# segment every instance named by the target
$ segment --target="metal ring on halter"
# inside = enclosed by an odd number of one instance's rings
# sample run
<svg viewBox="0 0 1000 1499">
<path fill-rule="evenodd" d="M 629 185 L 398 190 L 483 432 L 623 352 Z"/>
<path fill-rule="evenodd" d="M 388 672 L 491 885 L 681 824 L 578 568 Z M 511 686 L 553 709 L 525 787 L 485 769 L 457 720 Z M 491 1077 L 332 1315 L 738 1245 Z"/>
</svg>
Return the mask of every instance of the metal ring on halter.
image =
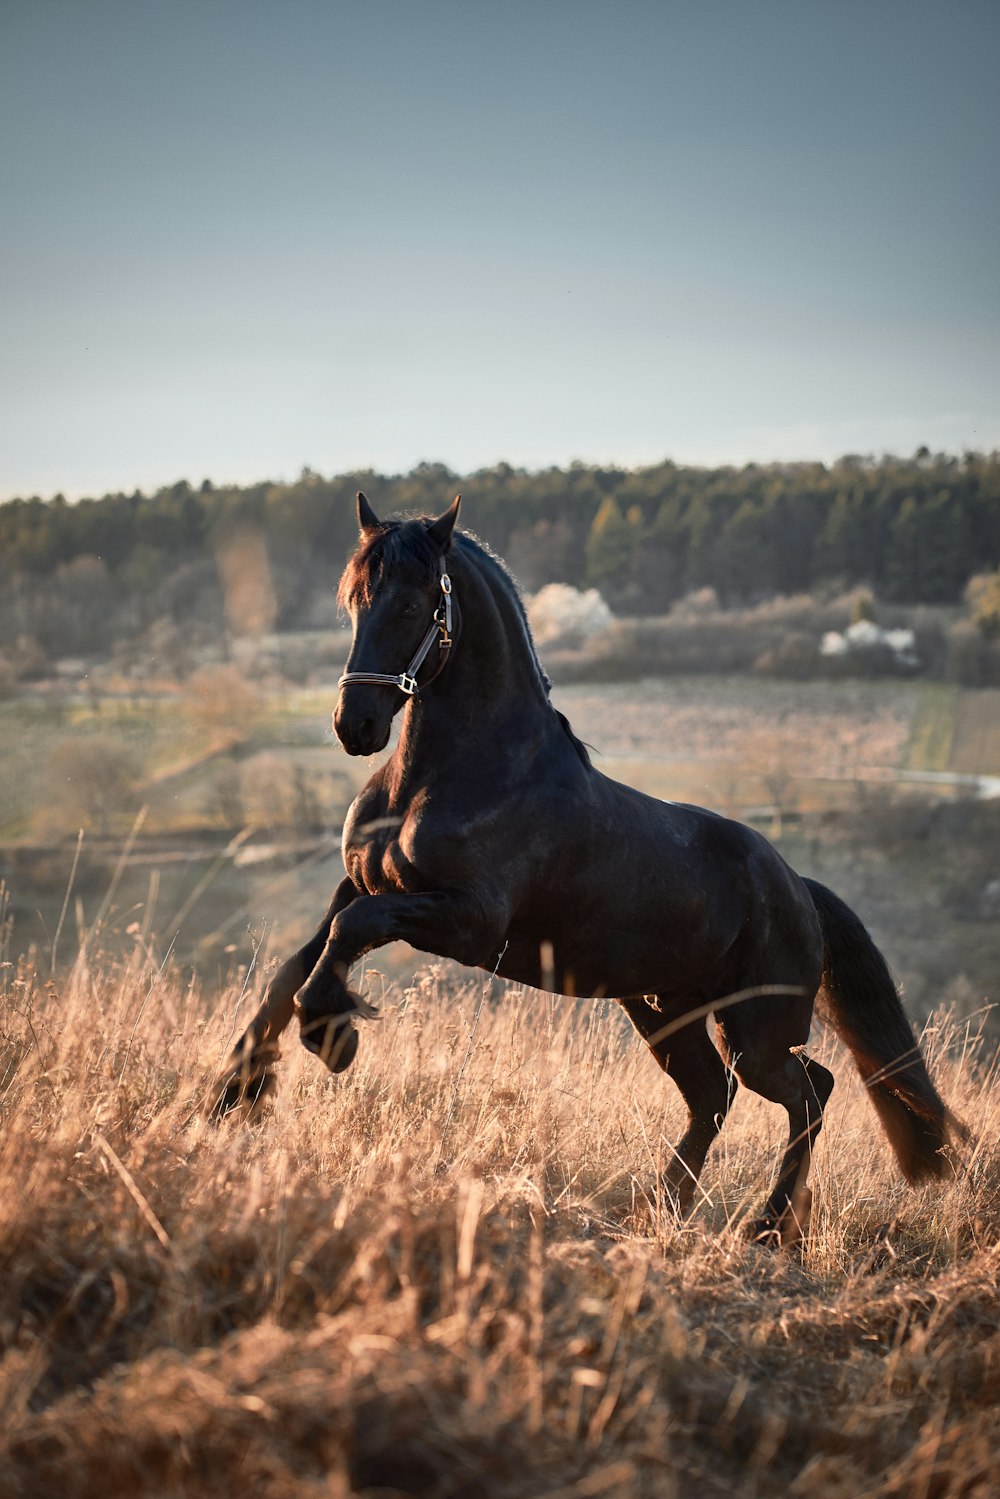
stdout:
<svg viewBox="0 0 1000 1499">
<path fill-rule="evenodd" d="M 452 645 L 452 582 L 446 570 L 445 561 L 443 557 L 439 558 L 440 571 L 440 587 L 443 597 L 433 614 L 432 622 L 409 665 L 397 675 L 361 671 L 344 673 L 338 681 L 338 688 L 352 683 L 393 686 L 409 697 L 416 697 L 419 692 L 417 673 L 426 659 L 437 637 L 442 661 L 430 680 L 434 680 L 448 658 Z M 442 607 L 445 615 L 441 619 Z"/>
</svg>

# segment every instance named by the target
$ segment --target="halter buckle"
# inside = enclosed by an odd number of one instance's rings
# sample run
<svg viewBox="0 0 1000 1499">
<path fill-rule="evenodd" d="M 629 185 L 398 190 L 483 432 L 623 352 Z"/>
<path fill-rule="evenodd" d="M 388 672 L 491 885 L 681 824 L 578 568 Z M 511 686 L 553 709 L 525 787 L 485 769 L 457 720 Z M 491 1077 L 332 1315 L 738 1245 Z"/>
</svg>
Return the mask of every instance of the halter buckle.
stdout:
<svg viewBox="0 0 1000 1499">
<path fill-rule="evenodd" d="M 442 571 L 440 582 L 442 592 L 446 595 L 452 594 L 452 585 L 450 577 L 447 572 Z"/>
<path fill-rule="evenodd" d="M 400 673 L 397 679 L 397 684 L 400 690 L 405 694 L 411 697 L 416 695 L 418 690 L 417 678 L 413 675 L 408 675 L 405 671 Z"/>
</svg>

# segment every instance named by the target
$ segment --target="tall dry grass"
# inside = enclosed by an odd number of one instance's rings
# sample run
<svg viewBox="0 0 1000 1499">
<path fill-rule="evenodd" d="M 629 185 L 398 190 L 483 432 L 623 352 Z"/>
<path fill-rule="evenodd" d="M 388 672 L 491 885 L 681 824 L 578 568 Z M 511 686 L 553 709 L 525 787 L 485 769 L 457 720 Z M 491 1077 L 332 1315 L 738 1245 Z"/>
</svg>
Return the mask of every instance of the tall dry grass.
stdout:
<svg viewBox="0 0 1000 1499">
<path fill-rule="evenodd" d="M 85 951 L 56 984 L 23 962 L 2 972 L 0 1280 L 0 1495 L 23 1495 L 500 1496 L 705 1495 L 938 1496 L 995 1494 L 1000 1441 L 998 1093 L 976 1037 L 941 1021 L 925 1039 L 944 1094 L 977 1131 L 962 1177 L 917 1194 L 904 1188 L 845 1055 L 821 1037 L 815 1048 L 839 1077 L 814 1165 L 816 1204 L 809 1242 L 799 1254 L 770 1252 L 744 1243 L 740 1225 L 760 1204 L 784 1134 L 780 1111 L 743 1094 L 707 1169 L 694 1218 L 676 1225 L 654 1187 L 682 1121 L 678 1098 L 613 1006 L 555 1000 L 430 968 L 406 991 L 367 979 L 384 1018 L 365 1026 L 356 1066 L 336 1080 L 289 1040 L 276 1105 L 260 1126 L 205 1126 L 199 1104 L 249 1008 L 258 975 L 210 991 L 159 965 L 137 932 L 134 958 L 117 966 Z"/>
</svg>

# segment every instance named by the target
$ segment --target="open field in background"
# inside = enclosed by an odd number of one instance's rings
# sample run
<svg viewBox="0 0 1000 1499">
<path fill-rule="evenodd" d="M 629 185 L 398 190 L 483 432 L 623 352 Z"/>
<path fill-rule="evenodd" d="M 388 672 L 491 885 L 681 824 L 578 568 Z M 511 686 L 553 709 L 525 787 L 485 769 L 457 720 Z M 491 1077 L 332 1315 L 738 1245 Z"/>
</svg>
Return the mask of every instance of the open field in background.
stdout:
<svg viewBox="0 0 1000 1499">
<path fill-rule="evenodd" d="M 995 997 L 1000 960 L 1000 801 L 967 801 L 973 790 L 960 776 L 1000 774 L 1000 693 L 894 679 L 791 683 L 757 678 L 675 678 L 615 684 L 559 686 L 553 693 L 603 770 L 657 796 L 693 801 L 756 823 L 777 842 L 793 866 L 826 882 L 857 907 L 886 951 L 919 1017 L 947 996 L 970 1012 Z M 100 941 L 120 951 L 131 946 L 130 926 L 160 934 L 165 948 L 217 983 L 256 951 L 280 953 L 309 935 L 341 873 L 338 836 L 345 808 L 372 764 L 350 760 L 332 739 L 329 716 L 336 689 L 330 686 L 255 692 L 226 718 L 178 693 L 76 698 L 62 703 L 24 698 L 0 705 L 0 759 L 8 771 L 0 791 L 0 874 L 12 891 L 17 951 L 36 945 L 50 960 L 74 862 L 78 813 L 62 802 L 52 763 L 72 775 L 76 750 L 110 742 L 126 746 L 135 763 L 129 808 L 116 811 L 103 835 L 92 827 L 85 835 L 56 955 L 64 959 L 99 917 Z M 419 960 L 398 946 L 378 958 L 379 969 L 404 979 Z M 120 858 L 141 807 L 146 810 L 126 860 Z"/>
<path fill-rule="evenodd" d="M 971 771 L 975 773 L 982 767 L 988 765 L 995 767 L 1000 763 L 1000 692 L 992 688 L 976 692 L 957 693 L 955 733 L 948 768 L 960 772 Z"/>
<path fill-rule="evenodd" d="M 726 771 L 759 783 L 779 767 L 808 794 L 808 785 L 883 780 L 889 784 L 913 771 L 1000 776 L 1000 691 L 962 689 L 938 683 L 893 680 L 785 683 L 741 677 L 720 680 L 700 677 L 663 679 L 613 685 L 556 687 L 553 694 L 580 734 L 598 749 L 597 764 L 660 766 L 665 780 L 679 766 L 685 779 L 699 772 L 705 793 L 717 796 Z M 829 792 L 812 794 L 818 805 Z"/>
<path fill-rule="evenodd" d="M 928 1038 L 932 1067 L 949 1102 L 974 1123 L 977 1136 L 956 1183 L 915 1193 L 904 1187 L 843 1053 L 823 1038 L 814 1049 L 839 1077 L 814 1165 L 816 1203 L 810 1240 L 799 1255 L 744 1244 L 740 1226 L 760 1203 L 783 1133 L 780 1111 L 743 1092 L 703 1177 L 704 1193 L 689 1224 L 674 1224 L 653 1185 L 682 1124 L 676 1094 L 610 1002 L 581 1005 L 511 989 L 497 1005 L 474 978 L 458 984 L 433 966 L 412 986 L 369 987 L 384 1017 L 363 1027 L 357 1064 L 337 1080 L 290 1041 L 274 1109 L 260 1126 L 204 1127 L 197 1108 L 250 1003 L 242 984 L 194 986 L 137 938 L 126 963 L 91 950 L 53 987 L 21 967 L 3 969 L 0 1177 L 0 1494 L 16 1499 L 102 1495 L 415 1496 L 421 1499 L 699 1499 L 784 1494 L 813 1499 L 988 1499 L 1000 1457 L 1000 1155 L 1000 1092 L 975 1034 L 938 1016 Z"/>
<path fill-rule="evenodd" d="M 820 809 L 836 799 L 836 785 L 849 787 L 859 779 L 889 779 L 905 768 L 912 725 L 920 712 L 921 689 L 912 684 L 851 682 L 786 684 L 743 678 L 723 679 L 691 678 L 600 686 L 566 686 L 555 689 L 554 698 L 592 750 L 597 767 L 654 795 L 706 805 L 736 816 L 775 801 L 777 783 L 799 782 L 799 795 Z"/>
<path fill-rule="evenodd" d="M 1000 691 L 960 689 L 942 684 L 885 679 L 794 683 L 742 677 L 675 677 L 617 684 L 556 686 L 553 696 L 591 747 L 601 768 L 659 764 L 665 782 L 675 773 L 686 781 L 699 772 L 704 803 L 717 806 L 735 772 L 753 781 L 780 764 L 794 780 L 827 782 L 885 778 L 913 770 L 1000 775 Z M 323 771 L 341 798 L 364 779 L 370 767 L 347 758 L 333 739 L 329 724 L 337 687 L 328 686 L 259 693 L 250 721 L 201 721 L 180 694 L 39 701 L 27 697 L 0 704 L 0 756 L 9 772 L 0 791 L 0 831 L 6 839 L 27 839 L 44 792 L 47 761 L 56 745 L 111 735 L 136 756 L 138 793 L 151 810 L 150 828 L 160 832 L 191 832 L 219 822 L 219 812 L 206 804 L 213 765 L 222 757 L 276 751 L 290 761 Z"/>
</svg>

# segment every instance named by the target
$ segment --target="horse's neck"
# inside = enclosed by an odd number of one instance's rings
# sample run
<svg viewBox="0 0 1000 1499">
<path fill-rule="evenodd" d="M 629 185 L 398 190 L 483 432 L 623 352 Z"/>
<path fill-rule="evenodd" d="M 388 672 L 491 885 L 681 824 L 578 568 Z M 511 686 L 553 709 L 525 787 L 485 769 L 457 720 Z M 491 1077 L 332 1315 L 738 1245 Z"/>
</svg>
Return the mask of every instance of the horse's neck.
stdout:
<svg viewBox="0 0 1000 1499">
<path fill-rule="evenodd" d="M 396 757 L 400 774 L 409 775 L 443 763 L 454 754 L 468 755 L 473 745 L 496 749 L 498 736 L 513 720 L 522 734 L 547 731 L 556 721 L 518 602 L 509 588 L 473 561 L 463 558 L 452 579 L 461 626 L 448 662 L 422 698 L 414 699 L 406 708 Z"/>
</svg>

